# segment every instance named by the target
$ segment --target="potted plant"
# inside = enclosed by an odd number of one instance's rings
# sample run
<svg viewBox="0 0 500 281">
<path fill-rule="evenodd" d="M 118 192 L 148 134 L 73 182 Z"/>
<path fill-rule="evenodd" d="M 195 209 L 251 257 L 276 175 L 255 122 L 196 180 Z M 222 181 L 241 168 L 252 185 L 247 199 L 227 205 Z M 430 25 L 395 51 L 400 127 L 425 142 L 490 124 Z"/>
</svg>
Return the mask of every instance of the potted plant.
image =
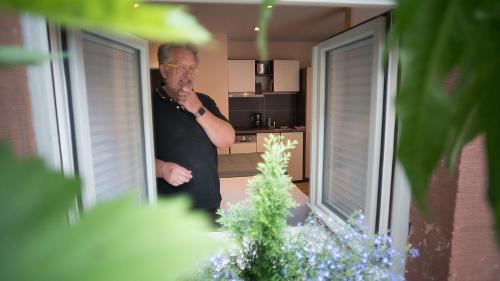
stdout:
<svg viewBox="0 0 500 281">
<path fill-rule="evenodd" d="M 404 255 L 391 248 L 391 239 L 387 236 L 368 236 L 363 225 L 363 214 L 357 213 L 345 224 L 340 224 L 332 231 L 326 227 L 321 216 L 311 215 L 303 226 L 293 229 L 287 227 L 286 220 L 289 215 L 289 208 L 296 206 L 288 191 L 292 186 L 291 179 L 286 173 L 286 168 L 290 155 L 289 151 L 296 143 L 283 144 L 282 137 L 271 136 L 266 141 L 266 150 L 262 157 L 264 161 L 258 164 L 259 174 L 249 181 L 249 199 L 232 206 L 227 212 L 221 211 L 219 222 L 222 226 L 222 230 L 227 232 L 234 240 L 235 247 L 230 248 L 212 257 L 211 262 L 205 265 L 197 277 L 202 280 L 404 280 L 399 274 L 391 272 L 391 266 L 395 263 L 404 261 Z M 416 257 L 418 252 L 412 249 L 409 253 Z"/>
</svg>

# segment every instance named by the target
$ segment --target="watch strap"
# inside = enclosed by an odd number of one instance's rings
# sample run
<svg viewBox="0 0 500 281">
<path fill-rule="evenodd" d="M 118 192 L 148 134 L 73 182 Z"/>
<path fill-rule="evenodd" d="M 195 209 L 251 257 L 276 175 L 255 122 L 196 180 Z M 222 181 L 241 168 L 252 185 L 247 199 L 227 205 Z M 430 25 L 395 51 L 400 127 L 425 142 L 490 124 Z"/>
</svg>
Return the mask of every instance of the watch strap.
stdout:
<svg viewBox="0 0 500 281">
<path fill-rule="evenodd" d="M 196 117 L 194 118 L 198 118 L 202 116 L 206 111 L 204 107 L 202 106 L 194 113 L 192 114 Z"/>
</svg>

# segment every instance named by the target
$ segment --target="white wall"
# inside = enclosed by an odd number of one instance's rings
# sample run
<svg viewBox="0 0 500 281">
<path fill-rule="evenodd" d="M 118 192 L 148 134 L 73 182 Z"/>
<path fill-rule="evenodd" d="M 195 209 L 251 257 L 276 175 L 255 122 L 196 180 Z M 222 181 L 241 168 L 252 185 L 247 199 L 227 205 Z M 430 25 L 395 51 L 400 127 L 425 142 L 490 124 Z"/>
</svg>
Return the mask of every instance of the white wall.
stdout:
<svg viewBox="0 0 500 281">
<path fill-rule="evenodd" d="M 312 47 L 317 43 L 309 42 L 290 42 L 268 42 L 268 53 L 269 59 L 300 60 L 300 67 L 306 67 L 311 65 Z M 259 57 L 255 41 L 228 41 L 228 59 L 258 59 Z"/>
<path fill-rule="evenodd" d="M 387 7 L 383 7 L 385 8 L 353 8 L 352 11 L 352 23 L 351 21 L 352 26 L 354 26 L 363 22 L 371 18 L 382 14 L 391 9 Z"/>
<path fill-rule="evenodd" d="M 228 118 L 228 92 L 227 69 L 228 48 L 227 43 L 227 38 L 226 34 L 213 34 L 214 41 L 208 45 L 200 46 L 199 50 L 200 60 L 199 70 L 195 84 L 195 89 L 199 92 L 205 93 L 214 99 L 222 113 Z"/>
</svg>

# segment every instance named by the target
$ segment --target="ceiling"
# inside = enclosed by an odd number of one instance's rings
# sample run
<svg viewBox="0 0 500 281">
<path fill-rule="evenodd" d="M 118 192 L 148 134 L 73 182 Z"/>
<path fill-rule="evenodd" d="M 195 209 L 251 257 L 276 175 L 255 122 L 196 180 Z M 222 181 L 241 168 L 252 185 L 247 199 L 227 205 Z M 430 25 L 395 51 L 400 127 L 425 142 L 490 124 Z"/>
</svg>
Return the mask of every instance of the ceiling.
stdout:
<svg viewBox="0 0 500 281">
<path fill-rule="evenodd" d="M 291 5 L 275 5 L 272 9 L 272 15 L 268 29 L 268 37 L 269 41 L 287 41 L 318 42 L 322 41 L 343 30 L 345 25 L 345 8 L 339 7 L 301 6 Z M 196 16 L 200 23 L 213 33 L 226 33 L 229 41 L 251 41 L 255 40 L 257 32 L 253 30 L 257 24 L 259 13 L 259 5 L 255 4 L 222 4 L 191 3 L 185 4 L 192 15 Z"/>
</svg>

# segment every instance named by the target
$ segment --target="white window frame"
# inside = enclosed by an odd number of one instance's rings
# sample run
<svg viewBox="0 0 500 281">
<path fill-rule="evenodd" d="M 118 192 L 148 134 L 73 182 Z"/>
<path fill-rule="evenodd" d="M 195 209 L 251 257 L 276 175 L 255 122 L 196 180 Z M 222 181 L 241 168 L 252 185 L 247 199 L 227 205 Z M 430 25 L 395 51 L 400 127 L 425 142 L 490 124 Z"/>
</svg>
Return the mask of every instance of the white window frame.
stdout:
<svg viewBox="0 0 500 281">
<path fill-rule="evenodd" d="M 73 105 L 73 114 L 75 126 L 77 129 L 75 133 L 80 178 L 82 178 L 82 202 L 84 208 L 90 208 L 96 204 L 96 195 L 94 183 L 90 135 L 90 130 L 88 116 L 87 90 L 83 60 L 82 40 L 87 34 L 92 37 L 101 37 L 114 42 L 133 48 L 139 52 L 140 70 L 140 83 L 142 106 L 141 110 L 142 114 L 143 135 L 145 162 L 146 188 L 145 193 L 140 195 L 151 203 L 156 202 L 156 180 L 154 172 L 154 154 L 151 97 L 149 73 L 149 50 L 147 41 L 137 38 L 124 38 L 99 32 L 92 31 L 70 30 L 68 33 L 68 43 L 69 67 Z"/>
<path fill-rule="evenodd" d="M 92 207 L 95 203 L 95 194 L 93 190 L 88 168 L 91 163 L 87 157 L 90 153 L 88 143 L 82 143 L 84 137 L 77 134 L 76 139 L 72 135 L 73 130 L 70 113 L 70 102 L 67 90 L 67 83 L 64 71 L 64 59 L 54 59 L 28 67 L 28 79 L 33 117 L 33 124 L 38 153 L 53 169 L 63 171 L 65 175 L 72 176 L 76 174 L 74 164 L 76 160 L 72 142 L 77 142 L 79 175 L 83 179 L 82 200 L 85 209 Z M 136 37 L 123 38 L 104 33 L 85 31 L 128 46 L 139 51 L 141 88 L 143 138 L 146 176 L 146 189 L 142 195 L 143 199 L 150 204 L 156 204 L 156 184 L 152 113 L 150 93 L 149 64 L 149 49 L 147 41 Z M 21 20 L 25 48 L 45 53 L 62 53 L 61 38 L 61 30 L 56 24 L 48 24 L 44 18 L 27 15 L 22 15 Z M 80 30 L 69 30 L 68 35 L 68 48 L 70 80 L 74 121 L 79 122 L 84 121 L 79 113 L 86 104 L 81 101 L 85 87 L 83 65 L 83 58 L 81 50 Z"/>
<path fill-rule="evenodd" d="M 389 51 L 387 66 L 385 81 L 385 100 L 376 100 L 385 104 L 382 108 L 379 104 L 378 109 L 383 109 L 385 114 L 383 135 L 384 143 L 376 149 L 383 149 L 383 155 L 379 155 L 375 162 L 380 160 L 380 157 L 385 157 L 380 168 L 382 173 L 377 172 L 375 181 L 380 181 L 380 189 L 377 183 L 374 188 L 379 189 L 371 193 L 369 200 L 376 200 L 379 206 L 378 215 L 378 227 L 374 228 L 373 221 L 369 228 L 369 233 L 388 234 L 392 237 L 394 248 L 402 252 L 406 251 L 409 227 L 409 217 L 411 197 L 410 188 L 405 174 L 399 162 L 395 159 L 396 125 L 396 119 L 395 100 L 397 92 L 398 78 L 398 48 L 396 47 Z M 325 73 L 325 53 L 332 48 L 333 38 L 320 44 L 314 48 L 312 57 L 313 65 L 313 89 L 311 123 L 312 130 L 310 146 L 311 151 L 310 192 L 311 196 L 309 206 L 312 210 L 321 216 L 327 216 L 333 219 L 323 221 L 334 231 L 337 226 L 345 224 L 344 220 L 338 216 L 327 207 L 322 204 L 323 164 L 325 100 L 325 94 L 326 80 L 320 74 Z M 404 265 L 396 264 L 392 267 L 395 272 L 404 272 Z M 366 28 L 359 27 L 357 39 L 366 35 Z M 380 143 L 382 135 L 380 131 L 376 138 Z M 381 117 L 381 111 L 376 114 Z M 377 79 L 384 79 L 380 75 Z M 375 203 L 372 208 L 376 207 Z M 380 48 L 380 52 L 384 49 Z"/>
<path fill-rule="evenodd" d="M 349 33 L 343 33 L 333 37 L 315 46 L 313 50 L 313 59 L 316 64 L 316 73 L 326 73 L 326 61 L 328 52 L 335 49 L 371 36 L 373 39 L 373 59 L 371 96 L 370 125 L 368 160 L 369 165 L 367 181 L 368 186 L 367 190 L 365 206 L 365 215 L 369 233 L 375 233 L 375 228 L 379 175 L 380 151 L 382 127 L 381 122 L 383 114 L 383 103 L 384 77 L 381 63 L 383 52 L 383 43 L 385 39 L 385 19 L 381 17 L 377 19 L 349 30 Z M 323 166 L 324 156 L 325 110 L 326 84 L 325 75 L 313 75 L 315 90 L 313 95 L 312 120 L 312 134 L 313 138 L 312 143 L 317 144 L 312 146 L 312 171 L 311 176 L 312 196 L 311 201 L 318 211 L 336 219 L 338 223 L 344 220 L 323 204 Z"/>
</svg>

